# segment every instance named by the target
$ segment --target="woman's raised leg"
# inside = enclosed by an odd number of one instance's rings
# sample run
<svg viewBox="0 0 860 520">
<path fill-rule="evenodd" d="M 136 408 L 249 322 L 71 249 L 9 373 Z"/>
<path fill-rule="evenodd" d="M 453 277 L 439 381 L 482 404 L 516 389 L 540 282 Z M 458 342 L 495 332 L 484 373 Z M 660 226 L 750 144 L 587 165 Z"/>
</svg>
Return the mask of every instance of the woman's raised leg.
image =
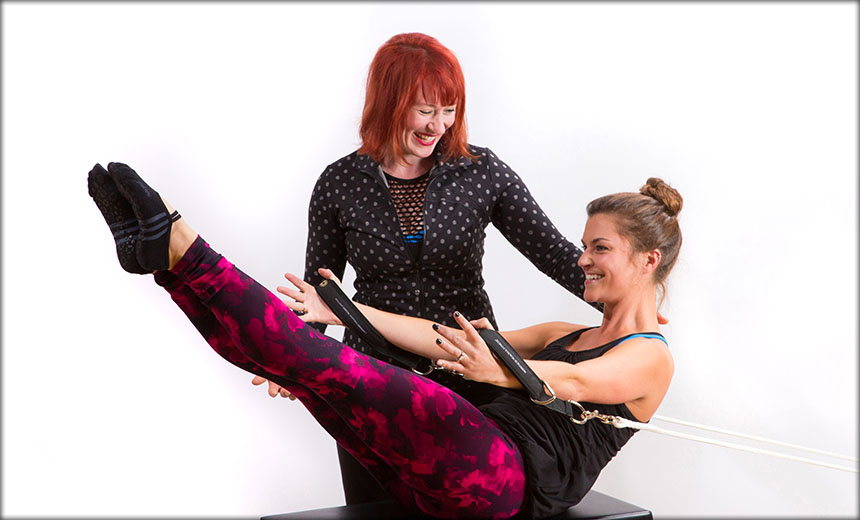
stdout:
<svg viewBox="0 0 860 520">
<path fill-rule="evenodd" d="M 243 355 L 267 372 L 307 388 L 329 405 L 362 442 L 383 461 L 411 491 L 414 503 L 424 512 L 441 517 L 505 518 L 515 514 L 523 501 L 525 481 L 519 451 L 506 435 L 469 402 L 448 389 L 429 380 L 364 355 L 309 328 L 275 296 L 206 245 L 182 219 L 168 228 L 169 244 L 159 244 L 159 240 L 138 239 L 137 258 L 145 269 L 167 258 L 167 265 L 194 293 L 200 302 L 208 307 Z M 131 169 L 113 177 L 127 198 L 140 197 L 132 203 L 136 215 L 162 215 L 168 208 Z"/>
</svg>

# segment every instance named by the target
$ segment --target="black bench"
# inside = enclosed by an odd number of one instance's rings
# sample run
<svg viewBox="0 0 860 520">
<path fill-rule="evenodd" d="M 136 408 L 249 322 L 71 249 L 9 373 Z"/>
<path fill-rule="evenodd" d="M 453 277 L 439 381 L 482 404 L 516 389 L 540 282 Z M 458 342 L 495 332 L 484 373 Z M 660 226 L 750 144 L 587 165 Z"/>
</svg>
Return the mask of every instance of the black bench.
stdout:
<svg viewBox="0 0 860 520">
<path fill-rule="evenodd" d="M 406 520 L 430 517 L 409 515 L 405 513 L 394 503 L 389 501 L 371 503 L 349 506 L 343 506 L 273 515 L 261 517 L 261 520 Z M 631 519 L 652 520 L 652 513 L 647 510 L 593 490 L 590 490 L 579 504 L 570 508 L 566 511 L 547 520 L 602 520 Z"/>
</svg>

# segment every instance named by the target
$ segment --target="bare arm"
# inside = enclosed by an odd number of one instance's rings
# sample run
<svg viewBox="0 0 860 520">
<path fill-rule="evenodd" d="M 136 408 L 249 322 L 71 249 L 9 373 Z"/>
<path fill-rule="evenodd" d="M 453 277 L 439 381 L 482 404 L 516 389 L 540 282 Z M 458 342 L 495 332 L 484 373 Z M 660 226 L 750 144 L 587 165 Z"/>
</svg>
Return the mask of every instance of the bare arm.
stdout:
<svg viewBox="0 0 860 520">
<path fill-rule="evenodd" d="M 600 357 L 574 364 L 558 361 L 530 360 L 526 361 L 539 377 L 551 386 L 559 399 L 589 402 L 600 404 L 626 404 L 639 420 L 648 420 L 660 404 L 672 378 L 674 367 L 668 348 L 660 340 L 648 338 L 634 338 L 619 345 Z M 488 362 L 488 349 L 469 323 L 458 321 L 465 332 L 465 337 L 461 335 L 448 335 L 446 331 L 439 331 L 446 338 L 441 346 L 450 353 L 465 352 L 466 356 L 460 361 L 440 361 L 440 366 L 460 372 L 470 378 L 509 388 L 522 388 L 518 380 L 505 368 Z M 551 324 L 544 324 L 522 333 L 548 332 Z M 507 333 L 506 337 L 518 341 L 517 337 Z"/>
<path fill-rule="evenodd" d="M 485 317 L 469 323 L 463 316 L 454 316 L 461 328 L 447 327 L 425 319 L 401 315 L 384 311 L 359 303 L 354 302 L 357 307 L 378 331 L 391 343 L 403 349 L 438 362 L 455 361 L 463 350 L 440 346 L 440 336 L 459 342 L 471 342 L 484 346 L 481 355 L 487 374 L 480 375 L 473 370 L 470 377 L 477 380 L 492 382 L 493 379 L 500 379 L 499 365 L 474 328 L 487 328 L 491 325 Z M 284 276 L 295 288 L 279 286 L 276 291 L 293 299 L 284 303 L 291 309 L 304 312 L 301 320 L 336 325 L 343 325 L 318 295 L 314 287 L 291 273 Z M 550 322 L 508 332 L 501 333 L 523 357 L 530 357 L 544 348 L 549 341 L 582 327 L 564 322 Z M 329 269 L 319 269 L 320 276 L 339 284 L 337 277 Z M 477 360 L 478 353 L 473 351 L 470 356 Z"/>
<path fill-rule="evenodd" d="M 353 302 L 377 330 L 390 342 L 400 348 L 433 360 L 446 357 L 447 353 L 439 348 L 435 340 L 439 336 L 433 327 L 434 322 L 425 319 L 401 315 L 379 310 L 357 302 Z M 281 286 L 277 287 L 277 291 L 295 300 L 284 302 L 292 310 L 304 312 L 300 317 L 304 322 L 315 322 L 330 325 L 343 325 L 316 292 L 315 287 L 289 272 L 285 276 L 295 288 Z M 320 268 L 319 275 L 340 285 L 340 282 L 331 270 Z M 438 324 L 437 327 L 448 329 L 452 335 L 461 332 Z"/>
<path fill-rule="evenodd" d="M 667 347 L 659 340 L 648 338 L 634 338 L 621 344 L 599 357 L 575 364 L 553 361 L 526 361 L 539 376 L 550 384 L 555 391 L 558 398 L 603 404 L 629 403 L 658 393 L 661 399 L 667 389 L 673 373 L 673 363 Z"/>
</svg>

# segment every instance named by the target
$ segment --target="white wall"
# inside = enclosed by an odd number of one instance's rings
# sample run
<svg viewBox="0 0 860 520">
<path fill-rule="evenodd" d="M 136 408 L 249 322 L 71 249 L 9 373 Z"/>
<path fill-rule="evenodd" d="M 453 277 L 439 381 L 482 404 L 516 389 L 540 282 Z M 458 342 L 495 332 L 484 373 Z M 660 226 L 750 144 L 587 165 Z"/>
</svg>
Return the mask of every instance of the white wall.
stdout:
<svg viewBox="0 0 860 520">
<path fill-rule="evenodd" d="M 663 312 L 672 320 L 664 329 L 676 360 L 676 375 L 660 414 L 845 454 L 857 456 L 857 6 L 853 3 L 553 3 L 534 5 L 511 3 L 254 3 L 3 3 L 3 13 L 3 281 L 3 514 L 9 516 L 252 516 L 343 504 L 334 444 L 298 403 L 269 399 L 246 375 L 215 356 L 150 277 L 127 275 L 117 265 L 110 234 L 86 191 L 86 173 L 95 162 L 124 161 L 142 173 L 220 251 L 272 290 L 285 272 L 303 269 L 306 206 L 314 180 L 328 163 L 355 149 L 366 69 L 379 44 L 400 31 L 432 33 L 458 55 L 466 75 L 470 141 L 489 147 L 521 174 L 547 213 L 572 241 L 579 242 L 586 202 L 605 193 L 635 190 L 652 174 L 668 180 L 686 197 L 681 219 L 686 239 Z M 652 509 L 656 516 L 855 516 L 857 475 L 643 432 L 604 470 L 596 489 Z M 489 231 L 485 276 L 503 329 L 550 319 L 596 323 L 599 315 L 532 268 L 495 230 Z"/>
</svg>

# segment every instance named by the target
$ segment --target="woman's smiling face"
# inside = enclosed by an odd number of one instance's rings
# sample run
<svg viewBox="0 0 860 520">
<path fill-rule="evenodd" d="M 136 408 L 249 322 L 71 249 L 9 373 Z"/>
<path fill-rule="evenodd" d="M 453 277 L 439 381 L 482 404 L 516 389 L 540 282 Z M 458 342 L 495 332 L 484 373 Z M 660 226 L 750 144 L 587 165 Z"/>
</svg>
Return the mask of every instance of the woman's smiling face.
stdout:
<svg viewBox="0 0 860 520">
<path fill-rule="evenodd" d="M 442 105 L 428 102 L 420 92 L 415 103 L 408 112 L 404 134 L 404 159 L 406 163 L 412 164 L 432 156 L 436 146 L 444 134 L 454 124 L 456 112 L 456 104 L 448 105 Z"/>
<path fill-rule="evenodd" d="M 586 274 L 584 298 L 588 302 L 600 301 L 605 303 L 618 301 L 630 290 L 631 286 L 640 284 L 642 273 L 634 264 L 633 260 L 636 255 L 632 254 L 629 240 L 618 233 L 614 216 L 606 214 L 597 214 L 590 217 L 586 224 L 582 239 L 583 251 L 578 263 Z"/>
</svg>

